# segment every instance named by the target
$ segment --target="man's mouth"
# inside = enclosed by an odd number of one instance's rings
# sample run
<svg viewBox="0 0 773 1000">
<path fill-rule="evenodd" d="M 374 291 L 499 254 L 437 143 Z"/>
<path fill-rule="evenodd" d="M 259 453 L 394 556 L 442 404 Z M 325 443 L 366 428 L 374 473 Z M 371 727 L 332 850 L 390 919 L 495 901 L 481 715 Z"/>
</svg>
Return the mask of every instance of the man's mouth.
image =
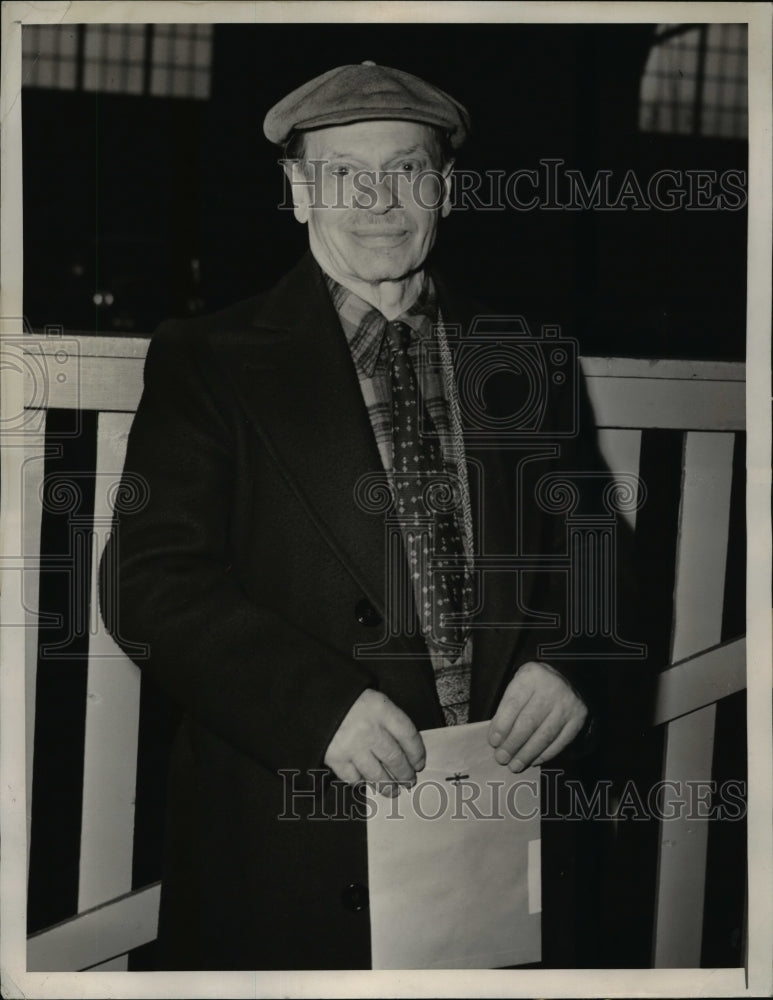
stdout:
<svg viewBox="0 0 773 1000">
<path fill-rule="evenodd" d="M 351 230 L 351 235 L 357 240 L 377 245 L 391 245 L 400 242 L 409 235 L 409 231 L 405 229 L 385 229 L 373 227 Z"/>
</svg>

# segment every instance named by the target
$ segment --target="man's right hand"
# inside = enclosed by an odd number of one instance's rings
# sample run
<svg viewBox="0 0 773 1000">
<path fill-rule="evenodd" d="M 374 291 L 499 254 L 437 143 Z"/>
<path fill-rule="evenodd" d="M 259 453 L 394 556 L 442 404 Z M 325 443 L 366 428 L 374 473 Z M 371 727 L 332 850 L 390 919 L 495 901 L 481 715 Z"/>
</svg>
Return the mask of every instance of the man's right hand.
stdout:
<svg viewBox="0 0 773 1000">
<path fill-rule="evenodd" d="M 338 728 L 326 751 L 324 762 L 341 780 L 354 784 L 364 781 L 375 783 L 382 794 L 392 797 L 398 793 L 401 783 L 410 786 L 415 783 L 416 775 L 425 765 L 425 749 L 420 735 L 408 716 L 385 695 L 368 688 L 356 700 Z"/>
</svg>

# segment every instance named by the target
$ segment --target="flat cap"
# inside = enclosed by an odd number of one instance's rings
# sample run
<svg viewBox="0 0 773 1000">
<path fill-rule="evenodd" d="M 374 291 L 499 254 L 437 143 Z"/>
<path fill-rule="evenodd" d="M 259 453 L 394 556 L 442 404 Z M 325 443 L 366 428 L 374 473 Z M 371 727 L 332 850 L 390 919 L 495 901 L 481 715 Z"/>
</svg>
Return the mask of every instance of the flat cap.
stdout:
<svg viewBox="0 0 773 1000">
<path fill-rule="evenodd" d="M 273 143 L 284 145 L 294 132 L 367 120 L 409 120 L 436 126 L 447 133 L 452 148 L 457 149 L 464 141 L 470 125 L 470 115 L 462 105 L 442 90 L 407 72 L 366 61 L 361 64 L 344 65 L 328 71 L 302 85 L 283 98 L 268 111 L 263 124 L 264 135 Z"/>
</svg>

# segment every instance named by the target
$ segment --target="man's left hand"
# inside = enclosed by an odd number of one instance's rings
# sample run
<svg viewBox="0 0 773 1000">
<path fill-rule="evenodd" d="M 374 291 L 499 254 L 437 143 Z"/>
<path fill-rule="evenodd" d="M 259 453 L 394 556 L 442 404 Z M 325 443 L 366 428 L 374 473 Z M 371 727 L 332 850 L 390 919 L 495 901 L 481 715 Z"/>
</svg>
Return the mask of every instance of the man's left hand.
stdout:
<svg viewBox="0 0 773 1000">
<path fill-rule="evenodd" d="M 506 689 L 490 725 L 488 735 L 490 744 L 496 748 L 495 759 L 515 773 L 529 766 L 541 764 L 550 760 L 563 750 L 580 732 L 588 716 L 588 708 L 566 679 L 556 670 L 544 663 L 531 660 L 520 667 Z"/>
</svg>

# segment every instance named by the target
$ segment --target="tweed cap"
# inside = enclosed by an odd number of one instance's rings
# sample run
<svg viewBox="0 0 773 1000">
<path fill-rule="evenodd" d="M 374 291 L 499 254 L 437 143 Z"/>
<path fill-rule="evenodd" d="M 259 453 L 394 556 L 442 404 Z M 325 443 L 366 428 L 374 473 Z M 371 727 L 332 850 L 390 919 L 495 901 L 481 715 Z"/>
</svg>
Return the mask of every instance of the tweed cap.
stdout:
<svg viewBox="0 0 773 1000">
<path fill-rule="evenodd" d="M 264 135 L 273 143 L 284 145 L 294 132 L 367 120 L 407 120 L 433 125 L 447 132 L 452 149 L 457 149 L 464 141 L 471 122 L 467 110 L 447 93 L 421 79 L 406 72 L 367 61 L 360 64 L 344 65 L 328 71 L 302 85 L 283 98 L 268 111 L 263 124 Z"/>
</svg>

